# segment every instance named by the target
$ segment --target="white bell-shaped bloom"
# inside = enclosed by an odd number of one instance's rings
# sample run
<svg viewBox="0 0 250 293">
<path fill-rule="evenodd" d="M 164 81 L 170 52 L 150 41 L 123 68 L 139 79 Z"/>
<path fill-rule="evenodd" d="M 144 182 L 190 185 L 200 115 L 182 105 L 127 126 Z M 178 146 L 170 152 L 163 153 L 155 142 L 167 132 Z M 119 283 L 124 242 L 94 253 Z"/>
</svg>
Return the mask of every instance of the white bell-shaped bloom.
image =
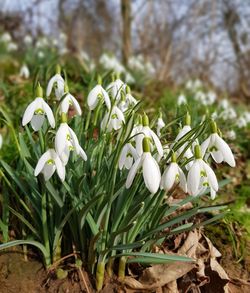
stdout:
<svg viewBox="0 0 250 293">
<path fill-rule="evenodd" d="M 29 69 L 26 64 L 23 64 L 20 70 L 19 75 L 19 76 L 24 78 L 27 79 L 31 76 L 30 75 Z"/>
<path fill-rule="evenodd" d="M 161 134 L 161 129 L 164 128 L 165 124 L 162 118 L 160 116 L 157 121 L 157 134 L 160 138 Z"/>
<path fill-rule="evenodd" d="M 180 107 L 180 105 L 187 104 L 187 100 L 185 96 L 186 95 L 181 94 L 178 98 L 177 101 L 177 103 Z"/>
<path fill-rule="evenodd" d="M 74 151 L 79 155 L 86 161 L 87 160 L 87 156 L 83 149 L 82 149 L 80 145 L 77 137 L 73 130 L 70 128 L 66 122 L 62 122 L 64 123 L 61 123 L 55 137 L 55 148 L 64 165 L 66 165 L 68 161 L 70 155 L 70 151 Z"/>
<path fill-rule="evenodd" d="M 124 112 L 131 107 L 132 107 L 138 103 L 138 101 L 130 94 L 132 93 L 127 93 L 125 97 L 124 95 L 124 98 L 122 98 L 118 105 L 119 109 L 121 109 L 122 112 Z"/>
<path fill-rule="evenodd" d="M 73 96 L 69 93 L 67 93 L 65 97 L 63 99 L 60 105 L 60 112 L 63 113 L 67 113 L 69 109 L 70 106 L 72 106 L 75 110 L 78 115 L 81 115 L 82 113 L 81 107 L 80 106 L 78 102 L 75 98 L 74 96 Z"/>
<path fill-rule="evenodd" d="M 101 123 L 101 127 L 104 131 L 106 128 L 108 132 L 111 132 L 113 129 L 116 130 L 120 129 L 125 121 L 124 115 L 123 114 L 121 110 L 116 106 L 114 106 L 111 111 L 111 113 L 107 111 Z"/>
<path fill-rule="evenodd" d="M 247 126 L 247 122 L 246 119 L 242 116 L 238 118 L 236 122 L 237 127 L 239 128 L 243 128 Z"/>
<path fill-rule="evenodd" d="M 44 100 L 43 98 L 39 97 L 37 97 L 34 101 L 29 104 L 24 113 L 22 121 L 22 125 L 24 126 L 31 122 L 31 125 L 34 130 L 37 131 L 41 128 L 45 120 L 45 115 L 47 116 L 49 124 L 53 129 L 55 126 L 55 121 L 53 113 L 49 106 Z"/>
<path fill-rule="evenodd" d="M 162 155 L 163 157 L 163 148 L 161 143 L 158 137 L 154 132 L 154 131 L 150 129 L 149 124 L 148 118 L 144 113 L 143 120 L 143 124 L 141 128 L 139 133 L 135 136 L 136 148 L 138 155 L 141 156 L 143 152 L 143 147 L 142 149 L 143 143 L 142 145 L 143 139 L 144 137 L 148 137 L 150 138 L 152 143 L 150 144 L 152 149 L 153 145 L 152 144 L 153 142 L 161 159 Z"/>
<path fill-rule="evenodd" d="M 217 132 L 213 132 L 201 145 L 202 155 L 204 156 L 207 151 L 211 155 L 215 162 L 220 163 L 223 161 L 227 162 L 231 167 L 235 167 L 236 163 L 234 157 L 230 148 L 226 142 L 219 136 Z"/>
<path fill-rule="evenodd" d="M 111 104 L 110 99 L 108 94 L 103 87 L 99 84 L 98 83 L 89 93 L 87 99 L 87 103 L 90 109 L 90 110 L 94 110 L 97 106 L 99 102 L 100 101 L 104 101 L 105 104 L 108 109 L 112 108 L 111 107 Z"/>
<path fill-rule="evenodd" d="M 130 188 L 132 184 L 136 174 L 139 170 L 141 168 L 142 168 L 143 178 L 146 186 L 149 191 L 153 194 L 155 194 L 158 190 L 160 185 L 161 177 L 160 169 L 158 164 L 155 159 L 151 156 L 150 149 L 149 138 L 145 137 L 143 140 L 143 149 L 144 151 L 141 157 L 138 158 L 133 165 L 130 170 L 126 181 L 126 188 Z M 146 143 L 146 148 L 145 146 Z"/>
<path fill-rule="evenodd" d="M 230 130 L 226 132 L 226 137 L 231 140 L 235 140 L 237 136 L 235 131 L 234 130 Z"/>
<path fill-rule="evenodd" d="M 124 94 L 126 90 L 126 85 L 122 80 L 118 79 L 116 79 L 116 80 L 112 82 L 108 85 L 106 89 L 110 94 L 112 98 L 117 100 L 120 101 L 121 99 L 121 95 L 122 91 Z"/>
<path fill-rule="evenodd" d="M 56 170 L 60 179 L 63 181 L 65 180 L 65 168 L 57 153 L 56 153 L 54 149 L 50 149 L 44 153 L 40 158 L 36 166 L 34 173 L 35 176 L 39 176 L 37 175 L 42 172 L 46 181 L 48 181 L 54 173 Z"/>
<path fill-rule="evenodd" d="M 196 196 L 200 194 L 206 190 L 208 188 L 210 188 L 210 194 L 212 199 L 214 199 L 217 191 L 218 191 L 218 184 L 216 176 L 214 172 L 211 167 L 207 164 L 200 158 L 195 160 L 193 164 L 188 173 L 187 180 L 187 185 L 188 191 L 190 195 Z"/>
<path fill-rule="evenodd" d="M 181 168 L 180 168 L 176 162 L 171 162 L 170 164 L 165 170 L 162 176 L 161 183 L 161 188 L 167 191 L 168 191 L 173 187 L 175 183 L 180 183 L 180 186 L 184 192 L 187 192 L 187 184 L 185 175 Z"/>
<path fill-rule="evenodd" d="M 56 74 L 50 79 L 47 86 L 46 95 L 48 97 L 50 96 L 52 91 L 53 87 L 55 88 L 55 95 L 57 99 L 58 100 L 62 99 L 61 98 L 64 94 L 64 87 L 65 83 L 64 80 L 60 74 L 60 69 L 58 69 Z"/>
<path fill-rule="evenodd" d="M 121 171 L 124 167 L 129 170 L 132 166 L 133 162 L 137 160 L 138 158 L 138 154 L 137 156 L 136 150 L 132 145 L 131 143 L 126 143 L 128 144 L 125 144 L 121 152 L 119 159 L 118 166 L 119 164 L 119 168 Z"/>
</svg>

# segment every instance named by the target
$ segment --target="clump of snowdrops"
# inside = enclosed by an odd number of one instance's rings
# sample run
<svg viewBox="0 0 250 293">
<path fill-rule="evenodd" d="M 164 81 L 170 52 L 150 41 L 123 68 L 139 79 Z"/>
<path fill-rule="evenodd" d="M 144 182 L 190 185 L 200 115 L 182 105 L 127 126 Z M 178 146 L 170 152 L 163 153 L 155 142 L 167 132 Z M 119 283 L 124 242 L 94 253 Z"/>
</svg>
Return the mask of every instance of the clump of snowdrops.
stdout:
<svg viewBox="0 0 250 293">
<path fill-rule="evenodd" d="M 174 261 L 193 261 L 188 257 L 156 253 L 152 253 L 152 246 L 161 244 L 167 237 L 214 221 L 223 216 L 223 212 L 202 223 L 194 223 L 193 216 L 206 211 L 221 210 L 219 206 L 203 207 L 199 204 L 187 211 L 176 213 L 187 202 L 199 202 L 200 196 L 210 193 L 212 199 L 215 198 L 219 185 L 211 164 L 225 162 L 234 168 L 235 160 L 230 148 L 224 140 L 215 122 L 208 117 L 192 127 L 190 113 L 185 113 L 171 122 L 166 120 L 163 113 L 150 119 L 145 113 L 141 102 L 134 97 L 130 89 L 117 75 L 113 74 L 112 79 L 103 81 L 100 75 L 81 105 L 71 93 L 66 76 L 61 74 L 60 66 L 57 66 L 55 75 L 47 82 L 45 95 L 42 86 L 37 82 L 33 101 L 27 106 L 22 118 L 23 130 L 15 137 L 20 156 L 15 168 L 11 168 L 6 162 L 1 161 L 6 188 L 12 193 L 16 203 L 13 207 L 8 203 L 9 212 L 13 213 L 20 221 L 23 240 L 7 241 L 1 245 L 2 249 L 16 245 L 32 245 L 37 247 L 43 255 L 45 265 L 48 269 L 60 261 L 60 257 L 73 254 L 82 260 L 91 273 L 96 274 L 96 290 L 102 289 L 105 269 L 111 277 L 114 270 L 114 264 L 118 263 L 118 277 L 124 278 L 126 265 L 133 262 L 153 264 Z M 176 188 L 180 188 L 185 196 L 178 204 L 172 204 L 168 199 Z M 181 125 L 177 136 L 172 133 L 172 126 Z"/>
</svg>

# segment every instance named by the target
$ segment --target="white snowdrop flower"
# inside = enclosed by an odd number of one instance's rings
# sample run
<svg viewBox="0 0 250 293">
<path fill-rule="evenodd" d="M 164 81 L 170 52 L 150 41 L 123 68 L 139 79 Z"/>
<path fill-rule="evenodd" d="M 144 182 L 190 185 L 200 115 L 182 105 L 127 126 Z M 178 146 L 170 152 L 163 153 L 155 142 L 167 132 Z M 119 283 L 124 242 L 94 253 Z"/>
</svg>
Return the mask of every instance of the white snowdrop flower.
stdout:
<svg viewBox="0 0 250 293">
<path fill-rule="evenodd" d="M 11 42 L 12 40 L 12 39 L 11 35 L 7 32 L 6 32 L 2 34 L 0 40 L 5 43 Z"/>
<path fill-rule="evenodd" d="M 195 100 L 198 101 L 204 105 L 206 104 L 206 95 L 205 93 L 201 91 L 197 91 L 194 97 Z"/>
<path fill-rule="evenodd" d="M 23 40 L 24 44 L 27 46 L 31 45 L 33 40 L 32 36 L 28 34 L 26 35 L 25 36 Z"/>
<path fill-rule="evenodd" d="M 128 72 L 126 72 L 125 75 L 125 79 L 126 83 L 131 84 L 135 83 L 135 80 L 133 76 Z"/>
<path fill-rule="evenodd" d="M 159 117 L 157 121 L 157 134 L 160 138 L 161 134 L 161 129 L 164 128 L 165 124 L 162 118 L 163 117 Z"/>
<path fill-rule="evenodd" d="M 229 101 L 226 99 L 224 99 L 220 101 L 219 106 L 225 110 L 229 108 Z"/>
<path fill-rule="evenodd" d="M 101 123 L 101 127 L 104 131 L 106 128 L 108 132 L 111 132 L 113 129 L 116 130 L 120 129 L 125 121 L 124 115 L 123 114 L 121 110 L 116 106 L 114 106 L 111 111 L 111 114 L 108 110 L 108 113 L 107 111 Z"/>
<path fill-rule="evenodd" d="M 191 125 L 190 127 L 191 122 L 191 118 L 189 114 L 190 113 L 187 113 L 185 119 L 185 124 L 181 130 L 179 132 L 175 139 L 175 142 L 179 142 L 187 133 L 191 131 Z M 187 160 L 191 158 L 193 155 L 192 151 L 190 146 L 185 152 L 183 156 L 183 158 L 187 159 Z M 186 142 L 176 151 L 179 156 L 182 152 L 183 152 L 186 147 L 188 143 L 189 142 Z M 191 167 L 192 163 L 193 162 L 191 162 L 186 165 L 187 168 Z"/>
<path fill-rule="evenodd" d="M 150 152 L 150 138 L 146 137 L 144 137 L 142 142 L 143 144 L 143 152 L 142 156 L 137 159 L 131 168 L 128 174 L 128 176 L 126 182 L 126 189 L 130 188 L 137 172 L 142 168 L 142 170 L 144 182 L 147 188 L 151 193 L 151 194 L 155 194 L 158 190 L 160 185 L 161 177 L 160 169 L 158 164 L 154 158 L 152 156 Z"/>
<path fill-rule="evenodd" d="M 83 149 L 81 147 L 78 141 L 78 139 L 76 135 L 72 129 L 70 128 L 66 122 L 66 114 L 62 112 L 62 122 L 60 125 L 55 137 L 55 147 L 56 151 L 65 166 L 67 163 L 70 155 L 70 151 L 75 151 L 77 155 L 81 156 L 83 160 L 87 161 L 87 156 Z"/>
<path fill-rule="evenodd" d="M 125 144 L 121 152 L 119 159 L 118 166 L 119 164 L 119 168 L 121 171 L 124 167 L 129 170 L 132 166 L 134 161 L 136 161 L 138 158 L 138 154 L 137 156 L 136 150 L 132 145 L 131 143 L 126 143 L 128 144 Z"/>
<path fill-rule="evenodd" d="M 40 51 L 38 51 L 37 55 L 38 53 L 38 58 L 39 58 L 41 59 L 45 57 L 44 52 Z"/>
<path fill-rule="evenodd" d="M 188 90 L 192 90 L 193 88 L 193 81 L 192 80 L 188 80 L 185 85 L 185 86 Z"/>
<path fill-rule="evenodd" d="M 245 118 L 242 116 L 238 118 L 236 122 L 236 124 L 238 127 L 239 128 L 243 128 L 247 126 L 247 122 Z"/>
<path fill-rule="evenodd" d="M 176 156 L 174 152 L 172 156 L 172 161 L 170 164 L 165 170 L 162 176 L 161 183 L 161 188 L 167 191 L 168 191 L 173 187 L 175 183 L 179 183 L 181 188 L 184 192 L 187 192 L 187 184 L 185 174 L 176 162 Z"/>
<path fill-rule="evenodd" d="M 60 104 L 60 112 L 63 113 L 68 113 L 69 107 L 72 106 L 75 110 L 78 116 L 82 114 L 82 112 L 81 108 L 78 102 L 75 98 L 75 97 L 70 94 L 68 90 L 68 86 L 66 84 L 65 86 L 65 91 L 66 95 L 65 96 Z"/>
<path fill-rule="evenodd" d="M 181 94 L 181 96 L 180 94 L 177 100 L 177 103 L 179 106 L 185 104 L 187 104 L 187 100 L 185 96 L 186 95 Z"/>
<path fill-rule="evenodd" d="M 202 83 L 201 80 L 197 79 L 193 82 L 193 89 L 197 90 L 198 89 L 202 87 Z"/>
<path fill-rule="evenodd" d="M 121 79 L 117 78 L 117 79 L 109 84 L 106 89 L 109 94 L 110 92 L 111 97 L 119 101 L 121 100 L 121 95 L 122 91 L 124 94 L 126 91 L 126 85 Z"/>
<path fill-rule="evenodd" d="M 122 91 L 121 98 L 121 99 L 118 105 L 118 107 L 122 110 L 120 111 L 125 112 L 128 108 L 132 107 L 138 103 L 138 102 L 131 94 L 131 92 L 129 86 L 126 86 L 126 96 Z"/>
<path fill-rule="evenodd" d="M 34 173 L 35 176 L 39 176 L 37 175 L 42 172 L 44 176 L 45 181 L 48 181 L 54 173 L 56 170 L 60 179 L 63 181 L 65 180 L 65 167 L 57 154 L 54 149 L 50 149 L 44 153 L 40 158 L 36 166 Z"/>
<path fill-rule="evenodd" d="M 216 163 L 220 163 L 223 161 L 227 162 L 231 167 L 235 167 L 235 160 L 231 150 L 227 143 L 218 135 L 217 131 L 217 127 L 216 123 L 212 120 L 211 126 L 212 130 L 212 134 L 201 144 L 202 155 L 204 156 L 207 151 L 212 157 Z"/>
<path fill-rule="evenodd" d="M 206 99 L 207 105 L 211 105 L 216 101 L 217 97 L 215 92 L 211 91 L 209 91 L 206 96 Z"/>
<path fill-rule="evenodd" d="M 9 52 L 16 51 L 18 48 L 17 44 L 13 42 L 9 42 L 7 45 L 7 51 Z"/>
<path fill-rule="evenodd" d="M 31 122 L 31 125 L 34 130 L 37 131 L 41 128 L 45 120 L 45 116 L 46 114 L 49 123 L 52 128 L 56 127 L 55 126 L 55 121 L 53 113 L 49 106 L 44 100 L 42 97 L 42 88 L 38 84 L 37 91 L 37 97 L 34 101 L 29 104 L 24 113 L 22 120 L 22 125 L 24 126 Z"/>
<path fill-rule="evenodd" d="M 26 79 L 28 79 L 30 76 L 30 74 L 28 66 L 25 64 L 23 64 L 21 68 L 19 73 L 20 77 L 22 77 Z"/>
<path fill-rule="evenodd" d="M 248 111 L 247 111 L 243 113 L 243 117 L 244 117 L 247 123 L 250 123 L 250 112 Z"/>
<path fill-rule="evenodd" d="M 201 156 L 201 151 L 199 145 L 195 145 L 195 159 L 188 173 L 187 180 L 187 185 L 188 193 L 193 196 L 196 196 L 202 193 L 208 188 L 210 188 L 210 194 L 212 199 L 214 199 L 218 190 L 218 182 L 215 174 L 211 167 L 206 163 L 203 160 Z"/>
<path fill-rule="evenodd" d="M 61 72 L 60 66 L 57 66 L 56 70 L 56 74 L 50 79 L 47 86 L 46 95 L 48 97 L 50 96 L 52 91 L 53 87 L 55 87 L 55 95 L 57 100 L 60 100 L 61 98 L 64 94 L 64 80 L 60 74 Z"/>
<path fill-rule="evenodd" d="M 141 129 L 137 129 L 141 131 L 135 136 L 136 148 L 138 154 L 140 157 L 143 153 L 143 147 L 142 149 L 143 144 L 142 144 L 144 136 L 145 137 L 149 137 L 151 140 L 150 146 L 152 147 L 152 144 L 153 142 L 161 159 L 162 155 L 163 157 L 163 148 L 161 143 L 158 137 L 154 132 L 154 131 L 150 129 L 149 125 L 149 121 L 147 116 L 148 115 L 144 114 L 142 120 L 142 125 Z"/>
<path fill-rule="evenodd" d="M 2 148 L 3 140 L 1 133 L 0 136 L 0 150 Z"/>
<path fill-rule="evenodd" d="M 218 114 L 217 111 L 215 111 L 211 114 L 211 118 L 214 120 L 216 120 L 218 118 Z"/>
<path fill-rule="evenodd" d="M 236 111 L 231 107 L 230 107 L 226 109 L 220 113 L 220 117 L 224 120 L 228 120 L 228 119 L 232 120 L 236 118 L 237 116 Z"/>
<path fill-rule="evenodd" d="M 99 103 L 103 103 L 103 101 L 108 109 L 112 108 L 111 107 L 111 104 L 109 96 L 105 89 L 102 87 L 101 83 L 101 79 L 102 78 L 98 77 L 98 85 L 95 86 L 89 93 L 87 99 L 87 103 L 90 109 L 90 110 L 94 110 L 98 105 Z"/>
<path fill-rule="evenodd" d="M 226 137 L 231 140 L 235 140 L 236 138 L 236 132 L 233 130 L 228 131 L 226 133 Z"/>
</svg>

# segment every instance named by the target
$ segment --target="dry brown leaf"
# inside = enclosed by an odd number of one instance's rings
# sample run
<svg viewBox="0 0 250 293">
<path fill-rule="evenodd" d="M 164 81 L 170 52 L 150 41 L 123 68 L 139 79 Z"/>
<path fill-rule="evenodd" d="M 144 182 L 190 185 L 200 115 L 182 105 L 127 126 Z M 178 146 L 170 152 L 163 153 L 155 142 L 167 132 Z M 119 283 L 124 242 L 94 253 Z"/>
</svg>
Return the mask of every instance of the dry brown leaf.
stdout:
<svg viewBox="0 0 250 293">
<path fill-rule="evenodd" d="M 190 231 L 187 237 L 187 238 L 182 246 L 178 251 L 178 254 L 185 255 L 192 258 L 196 258 L 196 250 L 199 242 L 200 236 L 197 230 L 193 230 L 195 231 Z"/>
</svg>

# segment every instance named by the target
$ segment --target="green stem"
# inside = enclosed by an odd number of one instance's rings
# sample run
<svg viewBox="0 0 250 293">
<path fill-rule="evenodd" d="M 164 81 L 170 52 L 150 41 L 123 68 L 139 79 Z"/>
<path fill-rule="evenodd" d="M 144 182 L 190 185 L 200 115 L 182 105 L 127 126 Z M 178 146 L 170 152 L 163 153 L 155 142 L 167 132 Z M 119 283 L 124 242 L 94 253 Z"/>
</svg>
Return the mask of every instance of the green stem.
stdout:
<svg viewBox="0 0 250 293">
<path fill-rule="evenodd" d="M 85 127 L 85 131 L 86 133 L 88 129 L 91 116 L 91 111 L 89 111 L 87 117 Z"/>
<path fill-rule="evenodd" d="M 113 276 L 113 272 L 114 258 L 109 258 L 107 265 L 107 272 L 109 277 L 112 277 Z"/>
<path fill-rule="evenodd" d="M 50 256 L 50 252 L 49 237 L 48 231 L 47 218 L 47 196 L 45 190 L 42 195 L 42 223 L 43 233 L 44 245 L 49 256 Z M 46 264 L 50 264 L 50 259 L 46 259 L 45 262 Z"/>
<path fill-rule="evenodd" d="M 102 289 L 103 285 L 104 276 L 105 266 L 105 262 L 101 261 L 102 262 L 98 262 L 97 266 L 96 275 L 96 290 L 99 291 Z"/>
<path fill-rule="evenodd" d="M 119 279 L 123 280 L 125 278 L 125 274 L 126 264 L 127 258 L 124 256 L 122 256 L 119 260 L 119 264 L 118 275 Z"/>
</svg>

